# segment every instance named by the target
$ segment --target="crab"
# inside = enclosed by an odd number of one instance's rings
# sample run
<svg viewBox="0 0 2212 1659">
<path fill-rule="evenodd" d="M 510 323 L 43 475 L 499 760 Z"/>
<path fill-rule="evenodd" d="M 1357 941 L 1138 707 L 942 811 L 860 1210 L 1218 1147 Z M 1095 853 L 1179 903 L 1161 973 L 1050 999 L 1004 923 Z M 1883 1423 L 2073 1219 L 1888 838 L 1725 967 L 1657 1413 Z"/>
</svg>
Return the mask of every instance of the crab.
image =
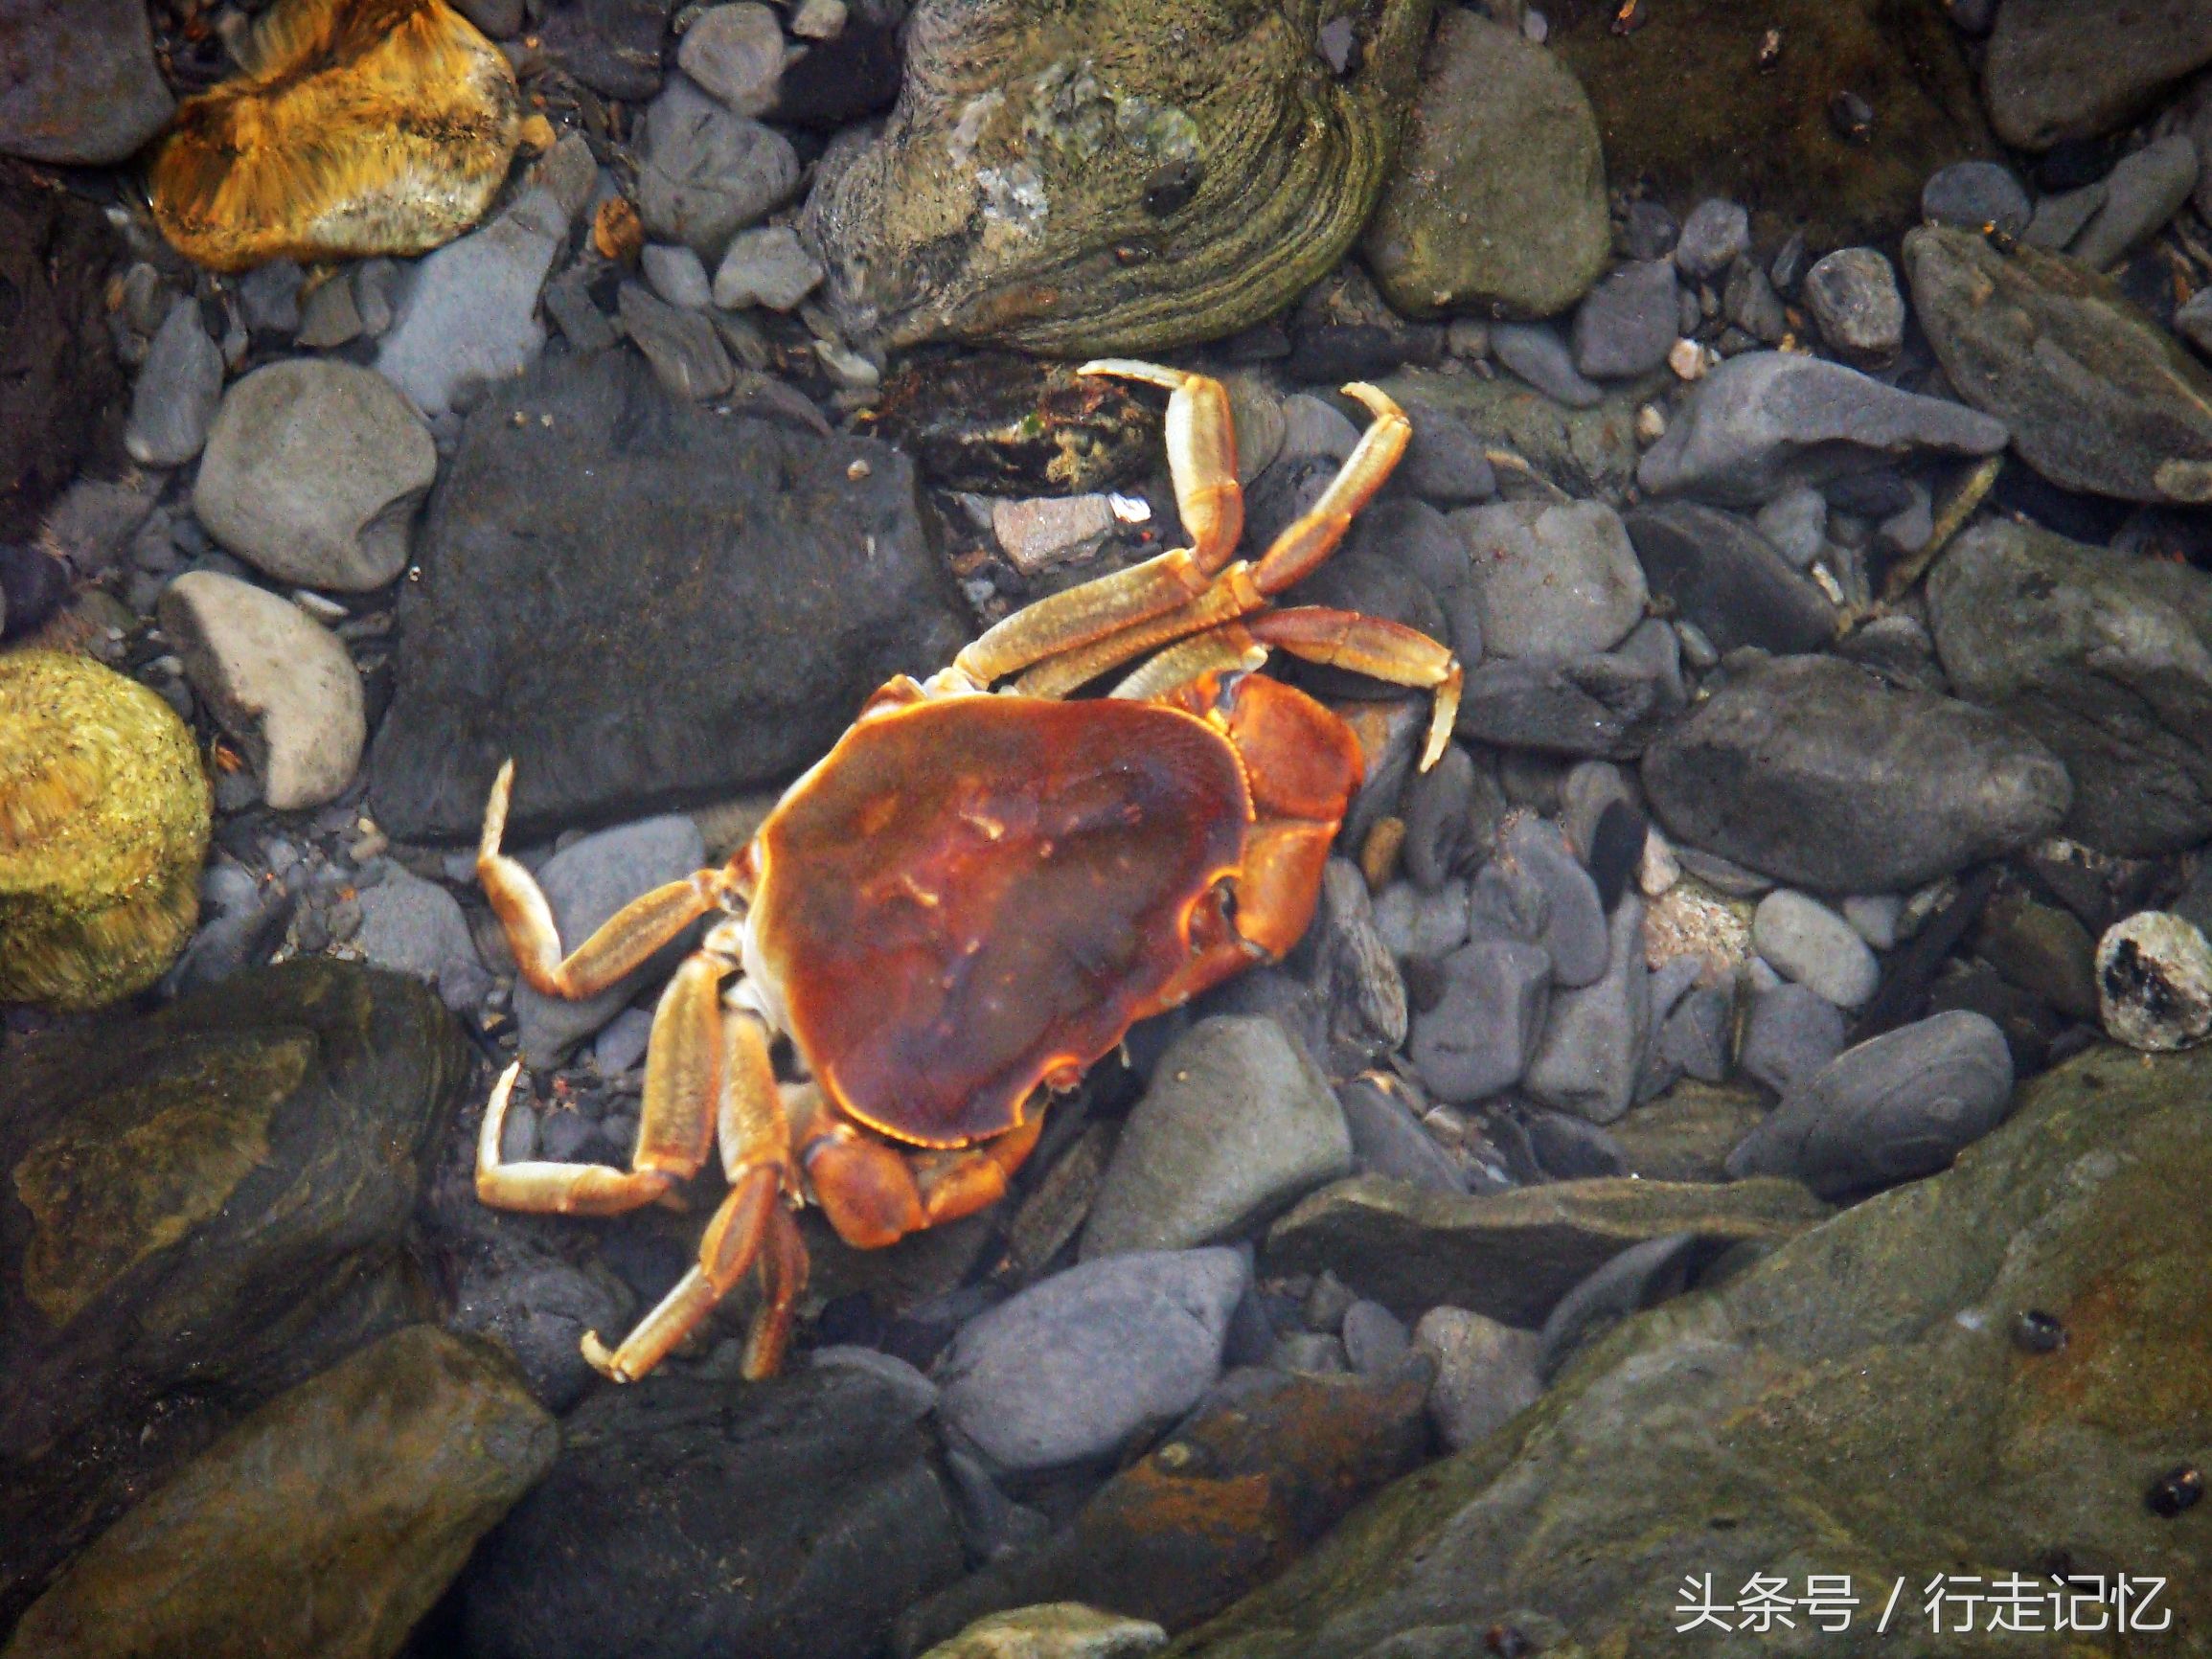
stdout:
<svg viewBox="0 0 2212 1659">
<path fill-rule="evenodd" d="M 1374 419 L 1321 497 L 1254 562 L 1233 559 L 1243 523 L 1227 395 L 1218 380 L 1143 363 L 1102 359 L 1081 370 L 1166 387 L 1170 474 L 1190 544 L 1042 600 L 995 624 L 929 679 L 892 678 L 728 863 L 646 893 L 565 956 L 547 901 L 529 872 L 500 850 L 514 771 L 507 761 L 490 792 L 476 869 L 527 983 L 549 995 L 583 998 L 616 984 L 703 917 L 716 918 L 670 981 L 654 1013 L 631 1166 L 502 1161 L 503 1127 L 520 1062 L 498 1079 L 481 1123 L 475 1181 L 484 1203 L 514 1210 L 604 1216 L 669 1200 L 718 1148 L 728 1184 L 691 1269 L 615 1349 L 587 1331 L 582 1349 L 595 1370 L 620 1382 L 642 1378 L 751 1271 L 763 1288 L 743 1354 L 748 1378 L 778 1370 L 808 1265 L 794 1212 L 811 1202 L 847 1244 L 871 1249 L 990 1206 L 1038 1141 L 1045 1104 L 1118 1046 L 1129 1028 L 1293 946 L 1311 920 L 1331 845 L 1364 767 L 1354 732 L 1325 705 L 1259 670 L 1272 648 L 1434 694 L 1421 767 L 1434 765 L 1452 730 L 1463 670 L 1447 648 L 1409 626 L 1346 610 L 1269 603 L 1326 559 L 1402 455 L 1411 428 L 1392 399 L 1365 383 L 1344 388 Z M 1069 694 L 1142 658 L 1104 697 Z"/>
</svg>

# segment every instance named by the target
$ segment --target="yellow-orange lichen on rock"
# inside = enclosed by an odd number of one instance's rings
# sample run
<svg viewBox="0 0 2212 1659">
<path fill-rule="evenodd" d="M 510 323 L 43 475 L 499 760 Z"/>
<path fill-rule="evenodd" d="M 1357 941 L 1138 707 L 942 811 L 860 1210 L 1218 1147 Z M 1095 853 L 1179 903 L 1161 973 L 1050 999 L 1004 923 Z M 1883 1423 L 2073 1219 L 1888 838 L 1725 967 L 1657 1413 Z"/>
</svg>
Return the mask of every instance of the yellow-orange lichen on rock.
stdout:
<svg viewBox="0 0 2212 1659">
<path fill-rule="evenodd" d="M 84 656 L 43 649 L 0 654 L 0 1002 L 23 1000 L 68 1009 L 97 1008 L 144 989 L 159 977 L 190 937 L 197 915 L 197 886 L 210 830 L 210 790 L 193 737 L 169 705 L 151 691 Z"/>
<path fill-rule="evenodd" d="M 505 56 L 444 0 L 279 0 L 246 37 L 241 75 L 185 103 L 150 163 L 149 191 L 156 221 L 178 251 L 217 270 L 242 270 L 282 257 L 309 261 L 346 256 L 416 255 L 451 239 L 480 218 L 503 181 L 522 133 L 522 101 Z"/>
</svg>

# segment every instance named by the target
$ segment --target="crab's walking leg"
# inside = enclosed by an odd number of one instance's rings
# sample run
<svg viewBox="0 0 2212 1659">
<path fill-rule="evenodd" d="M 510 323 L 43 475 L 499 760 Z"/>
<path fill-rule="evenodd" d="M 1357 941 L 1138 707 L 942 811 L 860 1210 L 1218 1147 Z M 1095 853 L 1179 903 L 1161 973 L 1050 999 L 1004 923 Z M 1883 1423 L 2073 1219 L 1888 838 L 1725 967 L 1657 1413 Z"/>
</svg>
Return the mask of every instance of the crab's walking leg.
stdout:
<svg viewBox="0 0 2212 1659">
<path fill-rule="evenodd" d="M 1418 630 L 1391 621 L 1330 607 L 1297 606 L 1248 617 L 1243 625 L 1259 644 L 1280 648 L 1304 660 L 1343 668 L 1388 683 L 1435 690 L 1434 710 L 1420 766 L 1424 772 L 1435 764 L 1448 743 L 1454 724 L 1463 679 L 1463 669 L 1447 648 Z"/>
<path fill-rule="evenodd" d="M 1083 364 L 1078 374 L 1136 380 L 1171 389 L 1164 434 L 1169 466 L 1182 525 L 1192 539 L 1192 552 L 1203 573 L 1211 575 L 1228 562 L 1243 534 L 1243 513 L 1231 413 L 1225 387 L 1211 377 L 1132 360 L 1102 359 Z"/>
<path fill-rule="evenodd" d="M 688 879 L 658 887 L 626 905 L 564 959 L 549 903 L 528 869 L 500 852 L 513 784 L 513 761 L 503 763 L 489 796 L 476 868 L 479 879 L 513 948 L 521 977 L 544 994 L 574 999 L 585 998 L 617 983 L 700 917 L 737 896 L 734 881 L 727 871 L 702 871 Z"/>
<path fill-rule="evenodd" d="M 1108 695 L 1117 699 L 1152 700 L 1211 673 L 1253 671 L 1265 665 L 1268 652 L 1243 625 L 1234 622 L 1181 640 L 1152 657 L 1115 686 Z"/>
<path fill-rule="evenodd" d="M 713 1086 L 698 1105 L 712 1106 L 730 1189 L 703 1235 L 698 1261 L 623 1342 L 610 1352 L 595 1332 L 585 1332 L 582 1351 L 591 1366 L 615 1381 L 634 1381 L 646 1375 L 756 1265 L 761 1269 L 764 1294 L 747 1347 L 743 1375 L 755 1378 L 772 1374 L 781 1363 L 793 1304 L 806 1279 L 806 1257 L 787 1205 L 789 1134 L 768 1055 L 765 1031 L 757 1015 L 743 1008 L 709 1008 L 719 1020 L 719 1034 L 709 1034 Z"/>
<path fill-rule="evenodd" d="M 1139 564 L 1069 588 L 1012 613 L 964 648 L 955 659 L 954 671 L 978 689 L 1057 654 L 1118 632 L 1130 625 L 1175 611 L 1207 591 L 1209 580 L 1188 550 L 1174 550 Z"/>
<path fill-rule="evenodd" d="M 1343 537 L 1357 512 L 1373 497 L 1397 465 L 1410 438 L 1411 424 L 1390 397 L 1372 386 L 1357 382 L 1342 387 L 1344 394 L 1366 406 L 1376 417 L 1327 489 L 1308 512 L 1280 533 L 1253 568 L 1253 580 L 1262 594 L 1271 597 L 1297 583 L 1326 560 Z"/>
</svg>

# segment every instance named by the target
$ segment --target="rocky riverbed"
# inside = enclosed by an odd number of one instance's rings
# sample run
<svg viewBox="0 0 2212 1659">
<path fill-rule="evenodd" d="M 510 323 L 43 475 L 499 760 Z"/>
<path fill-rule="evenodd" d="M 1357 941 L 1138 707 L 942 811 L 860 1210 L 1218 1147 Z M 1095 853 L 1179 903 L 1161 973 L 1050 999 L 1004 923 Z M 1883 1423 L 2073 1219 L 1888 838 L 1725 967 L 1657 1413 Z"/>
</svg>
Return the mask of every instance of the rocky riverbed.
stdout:
<svg viewBox="0 0 2212 1659">
<path fill-rule="evenodd" d="M 2212 5 L 2202 0 L 0 0 L 0 1656 L 912 1659 L 1851 1652 L 2212 1654 Z M 688 938 L 585 1000 L 533 991 L 476 879 L 476 830 L 500 761 L 518 762 L 508 837 L 571 946 L 638 896 L 731 857 L 887 677 L 926 673 L 1029 602 L 1185 544 L 1157 392 L 1075 374 L 1090 355 L 1141 355 L 1222 381 L 1251 558 L 1314 504 L 1370 420 L 1344 383 L 1379 385 L 1411 420 L 1405 456 L 1332 559 L 1284 599 L 1382 616 L 1449 648 L 1467 673 L 1449 746 L 1418 769 L 1426 697 L 1277 659 L 1357 735 L 1364 772 L 1296 948 L 1151 1020 L 1061 1098 L 999 1203 L 873 1251 L 799 1214 L 812 1269 L 783 1376 L 742 1380 L 750 1284 L 640 1384 L 603 1382 L 579 1340 L 626 1332 L 686 1271 L 723 1177 L 612 1220 L 512 1214 L 478 1202 L 472 1166 L 493 1076 L 522 1062 L 504 1158 L 629 1166 L 653 1009 Z"/>
</svg>

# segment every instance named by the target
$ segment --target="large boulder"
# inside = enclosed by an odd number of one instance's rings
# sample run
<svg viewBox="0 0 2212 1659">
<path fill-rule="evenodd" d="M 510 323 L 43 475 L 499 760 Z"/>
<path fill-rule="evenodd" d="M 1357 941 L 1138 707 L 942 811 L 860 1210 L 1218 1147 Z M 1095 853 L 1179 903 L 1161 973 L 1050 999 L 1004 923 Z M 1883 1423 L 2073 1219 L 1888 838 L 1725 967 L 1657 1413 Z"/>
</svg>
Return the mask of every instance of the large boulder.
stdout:
<svg viewBox="0 0 2212 1659">
<path fill-rule="evenodd" d="M 2070 786 L 2065 767 L 2036 738 L 2000 715 L 1931 693 L 1900 689 L 1839 658 L 1815 655 L 1776 658 L 1733 673 L 1728 684 L 1648 747 L 1641 773 L 1652 805 L 1667 830 L 1679 840 L 1792 884 L 1842 894 L 1901 891 L 2028 844 L 2055 830 L 2068 809 Z"/>
<path fill-rule="evenodd" d="M 1604 161 L 1588 100 L 1571 71 L 1522 34 L 1460 8 L 1448 8 L 1423 65 L 1423 81 L 1400 163 L 1366 232 L 1362 251 L 1380 289 L 1400 312 L 1417 317 L 1450 312 L 1544 318 L 1567 309 L 1604 274 L 1610 254 Z"/>
<path fill-rule="evenodd" d="M 376 820 L 399 835 L 473 838 L 491 779 L 504 758 L 516 760 L 513 828 L 518 841 L 560 824 L 625 817 L 725 797 L 797 769 L 829 748 L 866 694 L 896 671 L 927 672 L 950 658 L 969 630 L 923 537 L 912 465 L 888 445 L 718 415 L 668 395 L 635 354 L 610 352 L 585 362 L 555 358 L 476 409 L 435 492 L 418 543 L 422 578 L 401 594 L 395 697 L 371 757 Z"/>
<path fill-rule="evenodd" d="M 2075 543 L 2027 524 L 1992 520 L 1964 534 L 1929 577 L 1930 621 L 1946 671 L 1962 694 L 2005 714 L 2040 739 L 2064 760 L 2074 785 L 2065 831 L 2103 852 L 2145 856 L 2182 850 L 2212 834 L 2212 578 L 2192 567 Z"/>
<path fill-rule="evenodd" d="M 191 1654 L 195 1659 L 250 1659 L 275 1652 L 327 1659 L 388 1659 L 460 1570 L 477 1540 L 549 1468 L 559 1443 L 559 1431 L 495 1352 L 422 1324 L 395 1332 L 263 1406 L 181 1469 L 93 1543 L 25 1615 L 5 1653 L 8 1659 L 135 1659 L 148 1654 Z"/>
<path fill-rule="evenodd" d="M 11 1051 L 0 1146 L 0 1624 L 12 1616 L 63 1557 L 208 1435 L 409 1312 L 394 1270 L 436 1128 L 450 1121 L 470 1068 L 470 1052 L 437 998 L 412 979 L 317 961 L 239 974 L 149 1017 L 115 1020 Z"/>
<path fill-rule="evenodd" d="M 1992 124 L 2008 145 L 2038 151 L 2064 142 L 2095 138 L 2126 124 L 2146 107 L 2162 88 L 2212 59 L 2212 11 L 2196 0 L 2008 0 L 1998 9 L 1982 71 Z"/>
<path fill-rule="evenodd" d="M 1643 1312 L 1584 1352 L 1545 1398 L 1472 1449 L 1390 1489 L 1280 1580 L 1184 1640 L 1187 1659 L 1384 1659 L 1385 1655 L 1481 1653 L 1491 1626 L 1542 1619 L 1557 1653 L 1657 1653 L 1683 1648 L 1683 1589 L 1708 1579 L 1728 1625 L 1752 1575 L 1782 1576 L 1800 1594 L 1808 1573 L 1850 1576 L 1859 1602 L 1846 1641 L 1801 1622 L 1801 1650 L 1874 1648 L 1881 1605 L 1899 1578 L 1908 1581 L 1889 1635 L 1924 1654 L 1965 1657 L 1994 1650 L 1986 1600 L 1960 1633 L 1953 1601 L 1938 1636 L 1922 1611 L 1930 1576 L 1977 1591 L 2018 1574 L 2034 1606 L 2049 1608 L 2046 1570 L 2096 1576 L 2109 1622 L 2113 1573 L 2164 1580 L 2146 1621 L 2172 1616 L 2169 1633 L 2132 1636 L 2129 1651 L 2188 1653 L 2212 1621 L 2212 1529 L 2157 1512 L 2145 1497 L 2165 1471 L 2201 1458 L 2212 1407 L 2212 1303 L 2201 1294 L 2212 1219 L 2200 1195 L 2212 1176 L 2212 1051 L 2155 1060 L 2102 1047 L 2031 1085 L 2012 1119 L 1941 1175 L 1881 1194 L 1790 1240 L 1722 1285 Z M 1789 1632 L 1705 1633 L 1715 1651 L 1761 1652 Z M 2058 1651 L 2047 1621 L 2018 1650 Z"/>
<path fill-rule="evenodd" d="M 999 343 L 1055 355 L 1152 352 L 1232 333 L 1279 310 L 1337 261 L 1368 217 L 1395 159 L 1429 15 L 1429 0 L 1385 0 L 1357 20 L 1312 0 L 1256 9 L 1236 0 L 1015 0 L 992 5 L 924 0 L 907 26 L 905 85 L 879 136 L 834 147 L 808 203 L 804 231 L 829 265 L 831 296 L 851 330 L 894 347 L 943 337 Z"/>
<path fill-rule="evenodd" d="M 1974 231 L 1928 225 L 1905 238 L 1904 261 L 1918 317 L 1959 397 L 2006 422 L 2017 453 L 2044 477 L 2064 488 L 2148 503 L 2199 504 L 2212 501 L 2212 374 L 2087 264 L 2022 245 L 2007 256 Z"/>
</svg>

